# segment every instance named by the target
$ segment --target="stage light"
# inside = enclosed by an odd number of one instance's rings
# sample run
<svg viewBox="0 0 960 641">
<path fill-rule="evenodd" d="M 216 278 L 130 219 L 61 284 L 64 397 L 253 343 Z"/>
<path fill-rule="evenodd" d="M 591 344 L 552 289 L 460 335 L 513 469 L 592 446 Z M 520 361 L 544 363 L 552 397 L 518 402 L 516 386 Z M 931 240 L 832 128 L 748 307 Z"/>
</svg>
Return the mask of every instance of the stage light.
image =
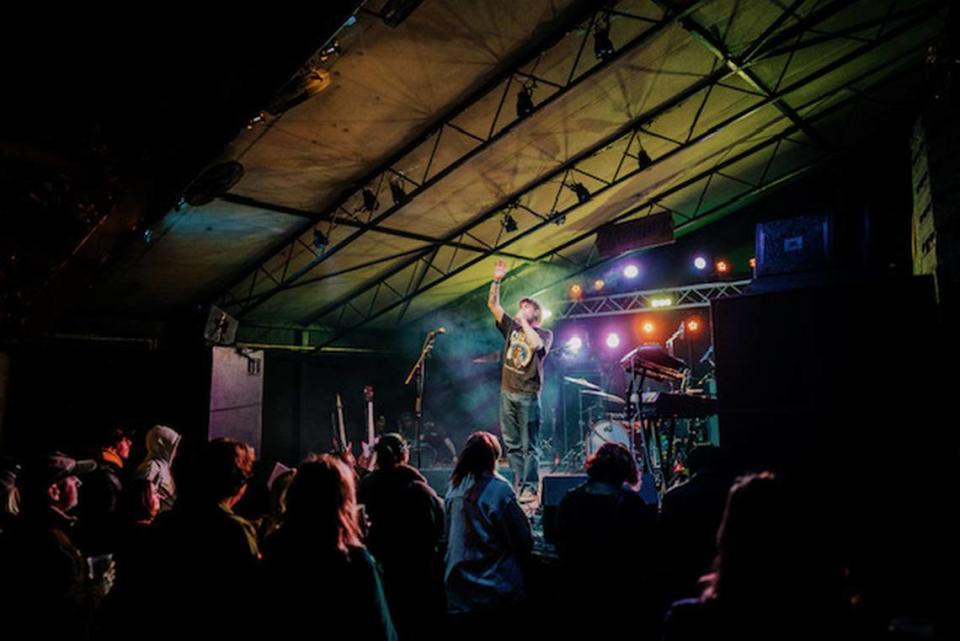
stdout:
<svg viewBox="0 0 960 641">
<path fill-rule="evenodd" d="M 635 265 L 632 264 L 625 267 L 623 273 L 626 278 L 631 279 L 636 278 L 639 274 L 639 268 Z"/>
<path fill-rule="evenodd" d="M 502 223 L 504 230 L 508 233 L 512 233 L 518 231 L 518 225 L 515 219 L 508 213 L 504 213 Z"/>
<path fill-rule="evenodd" d="M 653 160 L 645 149 L 641 146 L 637 156 L 638 168 L 643 171 L 653 165 Z"/>
<path fill-rule="evenodd" d="M 729 273 L 730 268 L 729 264 L 726 260 L 721 260 L 716 262 L 716 271 L 721 274 Z"/>
<path fill-rule="evenodd" d="M 594 281 L 594 288 L 596 291 L 600 291 L 604 288 L 605 284 L 605 283 L 602 279 L 598 279 Z"/>
<path fill-rule="evenodd" d="M 642 328 L 644 332 L 648 334 L 652 334 L 655 330 L 655 325 L 651 322 L 647 322 L 643 324 Z"/>
<path fill-rule="evenodd" d="M 595 29 L 594 36 L 594 49 L 595 55 L 598 60 L 605 61 L 612 57 L 615 52 L 615 49 L 609 35 L 610 26 L 609 23 L 609 18 L 599 22 Z"/>
<path fill-rule="evenodd" d="M 552 314 L 551 310 L 547 309 L 548 308 L 543 308 L 542 313 L 542 321 L 546 321 L 551 318 L 553 314 Z"/>
<path fill-rule="evenodd" d="M 609 333 L 606 338 L 606 343 L 607 347 L 612 348 L 617 348 L 620 344 L 620 338 L 618 334 L 614 333 Z"/>
<path fill-rule="evenodd" d="M 316 249 L 321 253 L 325 251 L 329 243 L 329 241 L 327 237 L 319 228 L 315 228 L 313 232 L 313 244 Z"/>
<path fill-rule="evenodd" d="M 687 326 L 687 331 L 695 332 L 699 331 L 700 327 L 699 321 L 693 320 L 688 321 Z"/>
<path fill-rule="evenodd" d="M 371 213 L 375 211 L 379 208 L 380 204 L 376 195 L 372 190 L 366 188 L 362 190 L 363 209 Z"/>
<path fill-rule="evenodd" d="M 578 336 L 573 336 L 567 340 L 565 344 L 568 350 L 572 353 L 578 353 L 582 348 L 583 344 L 582 339 Z"/>
<path fill-rule="evenodd" d="M 570 296 L 573 298 L 579 298 L 583 295 L 582 287 L 578 284 L 573 284 L 570 288 Z"/>
<path fill-rule="evenodd" d="M 591 195 L 588 189 L 580 182 L 575 182 L 567 185 L 568 188 L 575 193 L 578 201 L 581 204 L 586 202 L 590 199 Z"/>
<path fill-rule="evenodd" d="M 320 52 L 320 61 L 325 62 L 335 55 L 340 55 L 342 52 L 341 46 L 337 40 L 334 40 L 331 44 L 324 48 Z"/>
<path fill-rule="evenodd" d="M 519 92 L 518 91 L 516 109 L 518 118 L 523 118 L 531 114 L 534 109 L 534 105 L 532 97 L 533 87 L 532 85 L 525 85 Z"/>
<path fill-rule="evenodd" d="M 751 257 L 748 262 L 750 268 L 752 269 L 756 269 L 757 263 L 757 261 L 755 257 Z"/>
<path fill-rule="evenodd" d="M 659 308 L 668 307 L 672 305 L 672 299 L 670 298 L 660 297 L 662 298 L 655 298 L 651 300 L 651 306 L 655 308 Z"/>
<path fill-rule="evenodd" d="M 261 111 L 247 122 L 246 129 L 251 130 L 257 125 L 265 121 L 266 116 L 266 112 Z"/>
<path fill-rule="evenodd" d="M 403 204 L 406 200 L 407 196 L 400 179 L 393 179 L 389 185 L 394 205 L 398 206 Z"/>
<path fill-rule="evenodd" d="M 701 256 L 697 256 L 694 261 L 694 266 L 699 270 L 703 270 L 707 267 L 707 262 L 705 258 Z"/>
</svg>

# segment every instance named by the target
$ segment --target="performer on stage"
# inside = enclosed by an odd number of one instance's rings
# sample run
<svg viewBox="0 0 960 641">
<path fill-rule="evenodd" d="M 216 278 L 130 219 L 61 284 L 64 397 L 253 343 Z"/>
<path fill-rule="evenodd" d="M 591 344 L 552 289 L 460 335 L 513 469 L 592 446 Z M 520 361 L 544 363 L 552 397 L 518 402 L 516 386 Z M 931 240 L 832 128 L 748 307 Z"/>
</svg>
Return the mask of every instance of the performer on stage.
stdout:
<svg viewBox="0 0 960 641">
<path fill-rule="evenodd" d="M 539 327 L 542 317 L 542 307 L 534 298 L 521 298 L 517 315 L 511 318 L 500 305 L 500 282 L 506 273 L 506 264 L 500 259 L 496 264 L 487 305 L 495 319 L 497 327 L 506 339 L 501 362 L 501 382 L 500 425 L 508 461 L 514 476 L 514 487 L 522 502 L 536 501 L 539 480 L 538 463 L 541 419 L 540 393 L 543 380 L 543 362 L 550 350 L 553 339 L 553 333 Z"/>
</svg>

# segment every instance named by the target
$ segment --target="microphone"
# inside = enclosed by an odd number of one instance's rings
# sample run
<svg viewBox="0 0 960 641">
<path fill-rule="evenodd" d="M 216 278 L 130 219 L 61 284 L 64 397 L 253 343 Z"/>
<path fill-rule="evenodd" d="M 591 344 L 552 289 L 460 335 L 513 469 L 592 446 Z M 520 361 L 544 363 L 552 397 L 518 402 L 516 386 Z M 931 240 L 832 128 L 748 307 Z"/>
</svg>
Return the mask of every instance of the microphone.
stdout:
<svg viewBox="0 0 960 641">
<path fill-rule="evenodd" d="M 431 331 L 428 335 L 429 339 L 437 336 L 438 335 L 447 333 L 445 327 L 441 326 L 435 330 Z"/>
<path fill-rule="evenodd" d="M 710 345 L 708 349 L 703 355 L 699 361 L 700 365 L 712 359 L 714 350 L 714 346 Z"/>
</svg>

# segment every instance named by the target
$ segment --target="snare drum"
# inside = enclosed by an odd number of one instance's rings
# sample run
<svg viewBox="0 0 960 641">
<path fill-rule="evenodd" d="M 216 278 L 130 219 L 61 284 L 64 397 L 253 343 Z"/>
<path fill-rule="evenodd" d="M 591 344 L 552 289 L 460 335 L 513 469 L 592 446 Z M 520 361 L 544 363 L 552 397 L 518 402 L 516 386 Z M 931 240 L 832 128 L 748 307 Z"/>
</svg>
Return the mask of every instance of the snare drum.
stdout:
<svg viewBox="0 0 960 641">
<path fill-rule="evenodd" d="M 586 445 L 587 455 L 593 455 L 600 447 L 606 443 L 616 443 L 630 449 L 630 434 L 626 422 L 622 421 L 606 420 L 602 420 L 593 423 L 588 433 Z"/>
</svg>

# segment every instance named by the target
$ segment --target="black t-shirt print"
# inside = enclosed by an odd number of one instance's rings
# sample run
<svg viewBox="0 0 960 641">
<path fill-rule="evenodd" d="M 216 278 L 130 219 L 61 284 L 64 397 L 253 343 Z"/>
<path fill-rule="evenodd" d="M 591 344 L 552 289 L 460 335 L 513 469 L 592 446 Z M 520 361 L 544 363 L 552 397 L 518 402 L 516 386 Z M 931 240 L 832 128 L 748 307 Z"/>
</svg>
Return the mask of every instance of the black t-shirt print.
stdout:
<svg viewBox="0 0 960 641">
<path fill-rule="evenodd" d="M 534 328 L 543 342 L 543 348 L 534 352 L 528 344 L 521 325 L 513 318 L 504 313 L 497 327 L 506 340 L 501 360 L 501 389 L 515 393 L 538 394 L 542 386 L 543 374 L 543 362 L 550 350 L 553 338 L 552 332 L 538 327 Z"/>
</svg>

